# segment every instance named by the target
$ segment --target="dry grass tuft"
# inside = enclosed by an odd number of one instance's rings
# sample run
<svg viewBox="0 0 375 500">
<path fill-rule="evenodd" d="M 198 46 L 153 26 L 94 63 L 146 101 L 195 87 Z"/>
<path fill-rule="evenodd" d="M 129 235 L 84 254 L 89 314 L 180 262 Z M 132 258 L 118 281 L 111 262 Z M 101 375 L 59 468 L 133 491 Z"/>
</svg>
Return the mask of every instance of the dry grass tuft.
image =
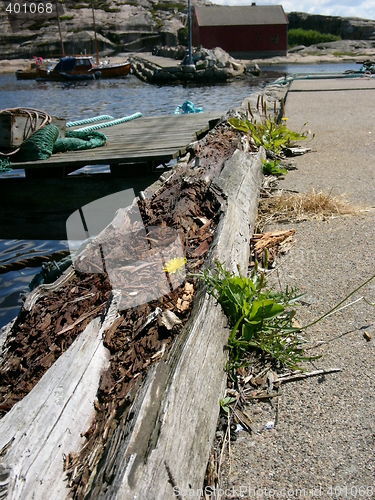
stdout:
<svg viewBox="0 0 375 500">
<path fill-rule="evenodd" d="M 258 211 L 257 229 L 262 231 L 267 224 L 281 222 L 301 221 L 314 218 L 322 220 L 332 217 L 346 215 L 355 215 L 360 213 L 361 208 L 353 205 L 345 199 L 345 195 L 333 196 L 330 192 L 318 191 L 312 189 L 306 193 L 300 193 L 286 192 L 281 190 L 272 195 L 260 199 Z"/>
</svg>

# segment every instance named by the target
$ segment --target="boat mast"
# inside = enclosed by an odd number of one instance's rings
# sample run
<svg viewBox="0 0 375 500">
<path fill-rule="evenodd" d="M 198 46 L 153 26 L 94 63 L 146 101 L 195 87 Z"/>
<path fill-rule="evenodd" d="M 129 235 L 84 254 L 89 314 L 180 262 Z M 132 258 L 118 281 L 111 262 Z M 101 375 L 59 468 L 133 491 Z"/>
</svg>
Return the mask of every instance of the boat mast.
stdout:
<svg viewBox="0 0 375 500">
<path fill-rule="evenodd" d="M 61 27 L 59 14 L 58 9 L 58 0 L 55 0 L 56 7 L 56 11 L 58 23 L 59 32 L 61 45 L 62 53 L 63 58 L 65 55 L 63 42 L 62 37 Z"/>
<path fill-rule="evenodd" d="M 91 0 L 92 10 L 93 19 L 93 23 L 95 39 L 96 58 L 96 62 L 98 66 L 99 64 L 99 55 L 97 38 L 95 21 L 94 8 L 93 0 Z"/>
<path fill-rule="evenodd" d="M 188 65 L 191 66 L 193 65 L 192 56 L 192 34 L 191 15 L 191 9 L 190 0 L 188 0 Z"/>
</svg>

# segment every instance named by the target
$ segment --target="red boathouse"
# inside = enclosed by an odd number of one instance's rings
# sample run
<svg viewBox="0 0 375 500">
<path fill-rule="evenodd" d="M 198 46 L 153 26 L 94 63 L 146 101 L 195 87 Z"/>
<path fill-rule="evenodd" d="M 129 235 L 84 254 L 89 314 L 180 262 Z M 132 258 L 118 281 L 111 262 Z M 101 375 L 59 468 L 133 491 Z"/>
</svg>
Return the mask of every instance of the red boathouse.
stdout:
<svg viewBox="0 0 375 500">
<path fill-rule="evenodd" d="M 220 47 L 234 57 L 243 58 L 255 58 L 279 56 L 287 55 L 287 42 L 288 20 L 281 5 L 267 6 L 258 6 L 254 3 L 248 6 L 223 6 L 215 5 L 200 7 L 194 7 L 192 18 L 192 44 L 209 49 Z"/>
</svg>

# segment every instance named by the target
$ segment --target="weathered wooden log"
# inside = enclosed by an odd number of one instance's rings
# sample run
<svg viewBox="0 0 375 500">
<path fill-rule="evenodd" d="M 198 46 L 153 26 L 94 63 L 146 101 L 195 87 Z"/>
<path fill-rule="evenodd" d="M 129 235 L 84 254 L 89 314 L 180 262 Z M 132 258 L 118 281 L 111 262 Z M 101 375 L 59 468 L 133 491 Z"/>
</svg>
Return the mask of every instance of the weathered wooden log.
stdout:
<svg viewBox="0 0 375 500">
<path fill-rule="evenodd" d="M 181 492 L 198 491 L 202 485 L 210 448 L 216 427 L 219 410 L 219 400 L 225 387 L 226 379 L 224 369 L 226 358 L 225 347 L 228 335 L 225 318 L 218 305 L 201 287 L 196 298 L 191 316 L 182 333 L 177 338 L 167 357 L 151 368 L 130 410 L 116 428 L 96 471 L 89 480 L 90 498 L 131 499 L 178 499 Z M 0 422 L 0 497 L 9 499 L 44 498 L 65 499 L 68 495 L 67 482 L 63 467 L 63 457 L 78 451 L 83 442 L 80 436 L 89 426 L 94 414 L 93 405 L 101 371 L 107 366 L 108 354 L 102 343 L 102 335 L 117 317 L 117 302 L 119 298 L 115 296 L 104 320 L 97 318 L 90 323 L 66 353 L 58 359 L 31 392 L 10 411 Z M 210 186 L 221 202 L 222 213 L 207 262 L 210 267 L 216 259 L 235 271 L 237 264 L 245 273 L 249 262 L 249 245 L 254 223 L 261 180 L 261 152 L 256 156 L 237 150 Z M 40 289 L 37 294 L 32 295 L 26 305 L 29 309 L 44 289 Z M 69 273 L 58 282 L 71 279 Z"/>
<path fill-rule="evenodd" d="M 0 498 L 9 499 L 62 499 L 67 497 L 66 476 L 64 469 L 64 456 L 70 452 L 79 451 L 85 441 L 82 437 L 95 415 L 94 404 L 101 373 L 108 365 L 108 352 L 103 345 L 102 332 L 106 325 L 102 325 L 100 318 L 95 318 L 68 350 L 59 358 L 27 396 L 17 404 L 12 409 L 0 422 L 0 474 L 2 478 L 0 482 Z M 111 313 L 106 321 L 113 317 Z"/>
<path fill-rule="evenodd" d="M 219 411 L 219 400 L 223 393 L 226 383 L 224 368 L 227 356 L 224 348 L 227 342 L 228 333 L 225 317 L 216 302 L 201 289 L 195 302 L 191 316 L 183 334 L 179 336 L 167 358 L 151 370 L 131 409 L 132 419 L 121 422 L 114 434 L 92 488 L 90 497 L 97 499 L 168 499 L 183 498 L 185 493 L 191 498 L 200 498 L 199 490 L 202 486 L 211 444 L 215 433 Z M 219 178 L 213 182 L 212 187 L 223 201 L 223 212 L 208 259 L 208 267 L 218 260 L 234 270 L 238 264 L 242 271 L 246 272 L 249 260 L 249 244 L 254 224 L 261 181 L 261 152 L 255 157 L 237 150 L 230 160 L 226 162 Z"/>
</svg>

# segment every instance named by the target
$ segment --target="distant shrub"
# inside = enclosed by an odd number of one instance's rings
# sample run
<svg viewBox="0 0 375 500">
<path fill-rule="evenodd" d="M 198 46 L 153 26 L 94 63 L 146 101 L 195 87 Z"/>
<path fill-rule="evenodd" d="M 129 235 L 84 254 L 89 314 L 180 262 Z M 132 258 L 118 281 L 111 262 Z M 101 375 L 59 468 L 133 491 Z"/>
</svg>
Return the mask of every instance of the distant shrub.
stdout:
<svg viewBox="0 0 375 500">
<path fill-rule="evenodd" d="M 161 1 L 154 4 L 153 5 L 153 9 L 156 10 L 163 10 L 167 11 L 176 9 L 180 12 L 186 9 L 186 5 L 181 3 L 165 1 Z"/>
<path fill-rule="evenodd" d="M 180 45 L 187 46 L 188 44 L 188 28 L 186 25 L 185 27 L 178 30 L 178 41 Z"/>
<path fill-rule="evenodd" d="M 289 30 L 288 35 L 288 43 L 290 47 L 299 45 L 303 45 L 307 46 L 314 45 L 319 43 L 323 43 L 341 40 L 342 37 L 331 34 L 326 34 L 313 30 L 305 30 L 301 28 Z"/>
</svg>

